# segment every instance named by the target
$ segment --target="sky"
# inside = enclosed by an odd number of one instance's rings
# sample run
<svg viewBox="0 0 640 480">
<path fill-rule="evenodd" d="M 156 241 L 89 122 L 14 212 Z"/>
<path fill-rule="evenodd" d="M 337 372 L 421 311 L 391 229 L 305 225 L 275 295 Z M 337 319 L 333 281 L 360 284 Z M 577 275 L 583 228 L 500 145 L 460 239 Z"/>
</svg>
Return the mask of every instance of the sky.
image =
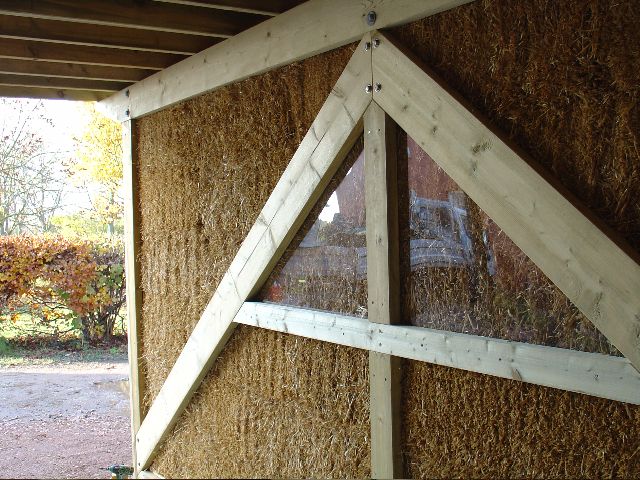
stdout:
<svg viewBox="0 0 640 480">
<path fill-rule="evenodd" d="M 61 160 L 66 157 L 73 155 L 74 149 L 74 136 L 79 136 L 89 119 L 83 111 L 83 102 L 76 102 L 61 100 L 42 100 L 44 116 L 51 120 L 51 124 L 35 120 L 35 125 L 45 144 L 43 148 L 47 151 L 61 153 L 57 157 Z M 64 205 L 60 213 L 68 214 L 90 207 L 87 194 L 67 181 L 67 187 L 63 201 Z M 0 102 L 0 124 L 7 124 L 18 121 L 18 112 L 21 106 L 30 109 L 35 106 L 38 100 L 28 99 L 10 99 L 9 103 Z M 66 178 L 60 163 L 60 172 L 61 178 Z"/>
</svg>

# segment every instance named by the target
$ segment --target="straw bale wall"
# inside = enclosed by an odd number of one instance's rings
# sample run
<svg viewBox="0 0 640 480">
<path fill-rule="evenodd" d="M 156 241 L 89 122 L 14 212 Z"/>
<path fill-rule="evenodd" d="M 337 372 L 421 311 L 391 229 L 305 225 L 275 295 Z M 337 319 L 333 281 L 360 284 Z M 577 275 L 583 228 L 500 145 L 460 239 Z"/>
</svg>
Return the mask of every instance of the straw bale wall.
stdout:
<svg viewBox="0 0 640 480">
<path fill-rule="evenodd" d="M 633 1 L 478 0 L 471 4 L 391 31 L 454 89 L 465 97 L 640 252 L 639 109 L 640 19 Z M 268 196 L 354 49 L 349 46 L 221 89 L 141 119 L 137 126 L 142 217 L 143 365 L 146 383 L 145 410 L 151 404 L 206 304 Z M 368 365 L 366 352 L 247 327 L 239 327 L 151 467 L 169 477 L 365 477 L 369 474 Z M 404 459 L 409 477 L 497 476 L 640 476 L 640 408 L 629 405 L 416 362 L 406 362 L 403 386 Z"/>
</svg>

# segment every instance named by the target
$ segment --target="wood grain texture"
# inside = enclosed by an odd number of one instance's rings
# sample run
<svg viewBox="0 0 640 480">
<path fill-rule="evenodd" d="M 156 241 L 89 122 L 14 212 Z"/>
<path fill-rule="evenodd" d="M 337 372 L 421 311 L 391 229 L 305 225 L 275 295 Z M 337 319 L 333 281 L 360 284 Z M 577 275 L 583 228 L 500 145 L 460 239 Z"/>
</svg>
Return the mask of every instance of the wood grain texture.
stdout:
<svg viewBox="0 0 640 480">
<path fill-rule="evenodd" d="M 238 323 L 381 353 L 470 371 L 635 404 L 640 404 L 640 375 L 629 361 L 624 358 L 463 334 L 410 326 L 374 324 L 364 319 L 325 312 L 257 302 L 246 302 L 233 320 Z"/>
<path fill-rule="evenodd" d="M 356 41 L 373 28 L 366 23 L 365 16 L 373 8 L 378 13 L 375 27 L 380 28 L 396 25 L 434 14 L 467 3 L 472 0 L 377 0 L 366 5 L 356 0 L 310 0 L 284 13 L 266 21 L 165 70 L 154 75 L 131 87 L 129 98 L 121 91 L 100 104 L 107 115 L 122 121 L 127 118 L 126 111 L 134 118 L 142 116 L 219 87 Z"/>
<path fill-rule="evenodd" d="M 373 51 L 373 79 L 382 84 L 382 89 L 374 94 L 374 99 L 443 169 L 496 223 L 531 259 L 636 368 L 640 366 L 640 264 L 625 251 L 576 206 L 577 202 L 529 163 L 524 156 L 506 143 L 395 45 L 389 37 L 376 33 L 382 44 Z"/>
<path fill-rule="evenodd" d="M 369 322 L 385 324 L 395 324 L 400 322 L 398 199 L 397 194 L 396 125 L 377 104 L 372 103 L 365 112 L 364 119 L 366 225 L 367 255 L 368 317 Z M 401 450 L 400 394 L 401 390 L 401 360 L 383 353 L 369 352 L 371 441 L 371 470 L 373 478 L 404 478 Z"/>
<path fill-rule="evenodd" d="M 135 469 L 137 453 L 135 438 L 142 422 L 141 401 L 144 390 L 144 376 L 141 371 L 141 354 L 140 347 L 142 335 L 139 328 L 139 323 L 142 316 L 142 292 L 140 282 L 140 267 L 138 259 L 141 245 L 137 160 L 135 136 L 135 120 L 123 122 L 123 181 L 125 197 L 125 263 L 128 330 L 128 342 L 130 405 L 133 465 Z"/>
</svg>

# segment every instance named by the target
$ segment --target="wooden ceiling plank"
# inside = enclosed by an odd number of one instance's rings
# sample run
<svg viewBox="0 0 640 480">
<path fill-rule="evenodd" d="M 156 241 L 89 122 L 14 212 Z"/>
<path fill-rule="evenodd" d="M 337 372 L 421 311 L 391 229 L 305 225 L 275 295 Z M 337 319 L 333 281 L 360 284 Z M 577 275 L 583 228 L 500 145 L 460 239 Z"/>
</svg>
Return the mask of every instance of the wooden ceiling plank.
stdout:
<svg viewBox="0 0 640 480">
<path fill-rule="evenodd" d="M 0 85 L 0 97 L 25 98 L 50 99 L 84 101 L 98 101 L 108 96 L 109 92 L 103 92 L 76 90 L 70 90 L 49 88 L 33 87 L 8 86 Z"/>
<path fill-rule="evenodd" d="M 213 8 L 225 10 L 258 14 L 268 16 L 275 16 L 306 1 L 304 0 L 273 0 L 269 1 L 259 0 L 153 0 L 157 2 Z"/>
<path fill-rule="evenodd" d="M 39 60 L 98 65 L 104 65 L 140 68 L 154 70 L 161 70 L 185 58 L 185 56 L 165 53 L 147 52 L 110 48 L 60 44 L 44 42 L 0 38 L 0 57 L 28 60 Z"/>
<path fill-rule="evenodd" d="M 195 34 L 226 38 L 230 37 L 268 18 L 262 15 L 182 5 L 153 2 L 142 3 L 126 2 L 114 2 L 110 0 L 85 0 L 81 2 L 74 0 L 38 0 L 37 2 L 20 0 L 3 0 L 0 4 L 0 13 L 4 14 L 65 21 L 180 33 Z"/>
<path fill-rule="evenodd" d="M 156 70 L 146 70 L 142 69 L 81 64 L 14 59 L 0 58 L 0 73 L 11 74 L 18 74 L 38 76 L 47 76 L 64 78 L 87 79 L 129 83 L 138 81 L 152 74 Z"/>
<path fill-rule="evenodd" d="M 127 87 L 128 83 L 113 82 L 98 80 L 89 80 L 39 76 L 21 75 L 0 73 L 0 85 L 10 86 L 33 87 L 40 87 L 60 89 L 87 90 L 105 92 L 113 92 Z"/>
<path fill-rule="evenodd" d="M 6 15 L 0 15 L 0 37 L 31 40 L 36 40 L 93 46 L 103 46 L 139 50 L 143 50 L 191 55 L 218 43 L 221 39 L 197 35 L 191 35 L 99 25 L 93 25 L 54 20 Z"/>
</svg>

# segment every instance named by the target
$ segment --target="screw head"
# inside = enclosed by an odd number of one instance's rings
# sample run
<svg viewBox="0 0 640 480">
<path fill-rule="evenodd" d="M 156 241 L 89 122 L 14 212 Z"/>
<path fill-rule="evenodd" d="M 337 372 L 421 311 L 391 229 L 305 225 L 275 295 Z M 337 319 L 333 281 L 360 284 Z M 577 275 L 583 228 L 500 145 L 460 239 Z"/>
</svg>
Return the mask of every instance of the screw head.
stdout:
<svg viewBox="0 0 640 480">
<path fill-rule="evenodd" d="M 373 39 L 373 47 L 376 48 L 380 46 L 381 42 L 381 40 L 377 37 Z"/>
<path fill-rule="evenodd" d="M 128 118 L 130 115 L 130 111 L 128 108 L 125 112 L 125 114 Z"/>
<path fill-rule="evenodd" d="M 381 83 L 376 83 L 375 86 L 375 92 L 380 92 L 382 88 L 382 87 Z"/>
<path fill-rule="evenodd" d="M 367 84 L 365 87 L 365 92 L 367 93 L 371 93 L 373 90 L 373 86 L 371 84 Z"/>
<path fill-rule="evenodd" d="M 369 26 L 373 26 L 375 23 L 377 19 L 377 15 L 375 11 L 372 11 L 368 12 L 366 17 L 366 21 Z"/>
<path fill-rule="evenodd" d="M 128 88 L 125 92 L 126 97 L 130 97 L 130 91 Z"/>
<path fill-rule="evenodd" d="M 369 51 L 371 48 L 371 42 L 365 42 L 364 46 L 364 50 L 367 51 Z"/>
</svg>

